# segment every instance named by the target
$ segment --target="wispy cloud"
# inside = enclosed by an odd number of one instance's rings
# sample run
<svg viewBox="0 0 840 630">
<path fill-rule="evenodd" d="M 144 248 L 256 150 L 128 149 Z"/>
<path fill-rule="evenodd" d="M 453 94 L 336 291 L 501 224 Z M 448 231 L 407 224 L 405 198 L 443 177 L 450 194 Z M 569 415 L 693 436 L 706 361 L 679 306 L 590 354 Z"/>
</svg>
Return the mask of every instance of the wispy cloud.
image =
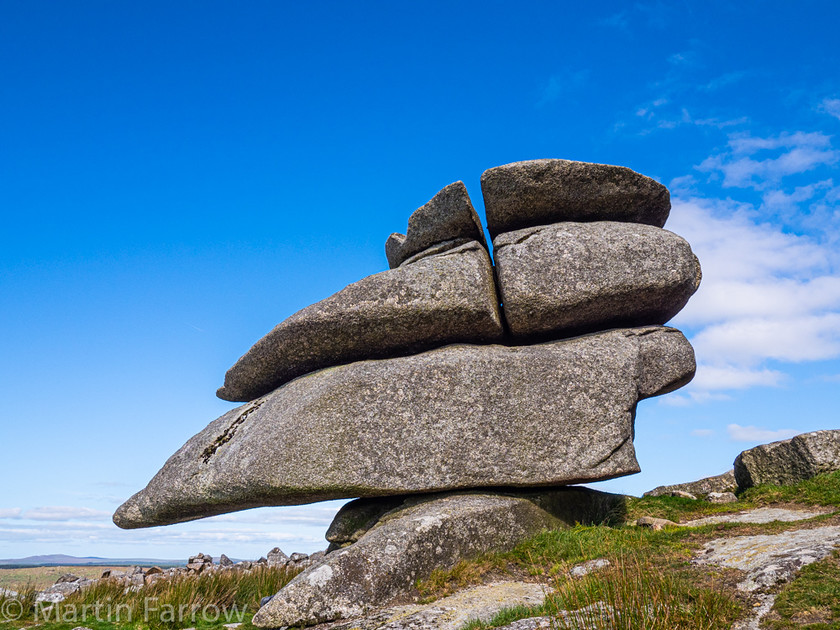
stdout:
<svg viewBox="0 0 840 630">
<path fill-rule="evenodd" d="M 750 425 L 751 426 L 743 426 L 736 424 L 729 424 L 727 427 L 727 432 L 731 440 L 742 442 L 769 442 L 787 439 L 797 435 L 798 431 L 791 429 L 769 430 Z"/>
<path fill-rule="evenodd" d="M 826 98 L 820 103 L 819 110 L 832 116 L 836 118 L 840 119 L 840 99 L 834 98 Z"/>
<path fill-rule="evenodd" d="M 110 513 L 85 507 L 57 506 L 51 506 L 49 507 L 41 507 L 28 510 L 21 517 L 28 520 L 43 521 L 95 520 L 110 519 Z"/>
<path fill-rule="evenodd" d="M 18 507 L 14 508 L 0 508 L 0 519 L 14 519 L 19 518 L 22 512 L 22 509 Z"/>
<path fill-rule="evenodd" d="M 712 437 L 715 435 L 715 431 L 710 429 L 695 429 L 691 431 L 691 435 L 697 437 Z"/>
<path fill-rule="evenodd" d="M 840 161 L 840 153 L 831 147 L 831 137 L 818 132 L 810 133 L 797 132 L 792 134 L 782 134 L 770 137 L 754 137 L 746 135 L 735 135 L 729 139 L 729 151 L 709 157 L 698 166 L 698 170 L 710 173 L 715 176 L 723 175 L 722 186 L 727 187 L 753 188 L 759 191 L 775 185 L 786 176 L 804 173 L 824 165 L 832 165 Z M 777 155 L 764 157 L 757 154 L 775 151 Z"/>
</svg>

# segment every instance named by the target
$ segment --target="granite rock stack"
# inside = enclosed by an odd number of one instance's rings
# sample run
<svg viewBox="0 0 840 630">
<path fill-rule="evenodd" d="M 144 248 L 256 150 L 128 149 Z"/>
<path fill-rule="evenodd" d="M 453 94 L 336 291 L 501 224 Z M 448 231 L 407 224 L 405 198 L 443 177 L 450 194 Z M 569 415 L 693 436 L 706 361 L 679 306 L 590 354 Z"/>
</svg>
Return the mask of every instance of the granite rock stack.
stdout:
<svg viewBox="0 0 840 630">
<path fill-rule="evenodd" d="M 511 544 L 536 530 L 561 523 L 563 487 L 639 472 L 632 441 L 637 401 L 677 389 L 694 377 L 694 352 L 681 332 L 663 325 L 684 307 L 701 282 L 700 264 L 684 239 L 662 228 L 670 210 L 669 191 L 659 183 L 623 167 L 557 160 L 535 160 L 491 168 L 480 178 L 494 250 L 491 260 L 481 223 L 462 181 L 448 185 L 409 217 L 407 234 L 391 234 L 385 246 L 390 269 L 363 279 L 279 323 L 231 367 L 217 396 L 244 404 L 210 423 L 170 458 L 146 488 L 126 501 L 113 516 L 117 526 L 131 528 L 170 524 L 253 507 L 291 505 L 344 497 L 382 503 L 361 533 L 281 590 L 253 619 L 261 627 L 321 623 L 385 602 L 433 567 L 450 565 L 463 555 Z M 428 545 L 429 518 L 442 528 L 435 536 L 459 542 L 439 553 L 439 563 L 410 559 Z M 616 503 L 582 488 L 575 496 L 591 519 Z M 367 561 L 371 549 L 390 548 L 406 527 L 412 531 L 394 562 Z M 458 504 L 470 515 L 451 531 L 445 528 Z M 423 508 L 400 507 L 409 496 L 423 503 Z M 396 565 L 411 573 L 393 577 Z"/>
</svg>

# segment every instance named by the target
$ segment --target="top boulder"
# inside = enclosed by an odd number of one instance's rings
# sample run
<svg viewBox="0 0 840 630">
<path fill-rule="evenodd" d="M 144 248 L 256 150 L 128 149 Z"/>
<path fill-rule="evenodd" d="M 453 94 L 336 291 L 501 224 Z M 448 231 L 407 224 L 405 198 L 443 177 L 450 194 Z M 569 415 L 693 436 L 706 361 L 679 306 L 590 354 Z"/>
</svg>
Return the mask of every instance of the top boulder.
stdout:
<svg viewBox="0 0 840 630">
<path fill-rule="evenodd" d="M 428 202 L 413 212 L 408 221 L 407 234 L 393 233 L 386 242 L 386 255 L 391 269 L 395 268 L 411 257 L 435 245 L 449 241 L 456 241 L 451 245 L 456 246 L 470 240 L 477 241 L 487 248 L 482 226 L 463 182 L 458 181 L 443 188 Z"/>
<path fill-rule="evenodd" d="M 488 229 L 493 239 L 497 234 L 527 227 L 563 222 L 610 221 L 633 222 L 663 227 L 670 212 L 670 194 L 665 186 L 626 167 L 552 159 L 542 159 L 513 163 L 489 169 L 481 177 Z"/>
</svg>

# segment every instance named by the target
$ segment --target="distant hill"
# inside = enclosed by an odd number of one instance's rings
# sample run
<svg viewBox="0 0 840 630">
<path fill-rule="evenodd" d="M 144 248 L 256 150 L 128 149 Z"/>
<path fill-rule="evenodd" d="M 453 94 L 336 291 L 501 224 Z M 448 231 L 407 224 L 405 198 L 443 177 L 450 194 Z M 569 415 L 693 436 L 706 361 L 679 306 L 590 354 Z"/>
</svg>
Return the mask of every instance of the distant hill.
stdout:
<svg viewBox="0 0 840 630">
<path fill-rule="evenodd" d="M 186 559 L 176 560 L 151 559 L 147 558 L 124 558 L 120 559 L 97 557 L 78 557 L 61 554 L 49 554 L 16 559 L 0 559 L 0 568 L 15 566 L 15 567 L 61 565 L 106 565 L 110 566 L 127 565 L 182 565 L 186 563 Z"/>
</svg>

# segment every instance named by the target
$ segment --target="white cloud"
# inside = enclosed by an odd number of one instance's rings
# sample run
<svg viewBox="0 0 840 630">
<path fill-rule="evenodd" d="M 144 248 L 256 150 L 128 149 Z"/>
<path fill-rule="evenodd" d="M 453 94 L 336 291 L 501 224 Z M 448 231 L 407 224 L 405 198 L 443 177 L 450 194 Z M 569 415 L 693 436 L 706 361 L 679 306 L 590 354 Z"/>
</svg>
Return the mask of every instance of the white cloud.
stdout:
<svg viewBox="0 0 840 630">
<path fill-rule="evenodd" d="M 821 103 L 819 109 L 824 112 L 839 119 L 840 119 L 840 99 L 825 98 Z"/>
<path fill-rule="evenodd" d="M 705 365 L 701 364 L 692 383 L 693 388 L 704 390 L 732 390 L 745 389 L 757 386 L 777 386 L 784 381 L 785 375 L 778 371 L 766 369 L 753 369 L 730 365 Z"/>
<path fill-rule="evenodd" d="M 763 138 L 744 135 L 733 135 L 729 141 L 730 151 L 707 158 L 697 167 L 701 171 L 723 175 L 723 186 L 749 188 L 760 190 L 778 182 L 784 177 L 809 171 L 821 166 L 835 164 L 840 158 L 840 153 L 832 148 L 830 136 L 818 132 L 808 133 L 798 132 Z M 758 154 L 773 150 L 778 153 L 775 157 L 753 158 Z"/>
<path fill-rule="evenodd" d="M 770 430 L 750 425 L 751 426 L 741 426 L 737 424 L 729 424 L 727 427 L 728 434 L 731 440 L 745 442 L 760 442 L 764 443 L 769 442 L 787 439 L 797 435 L 798 431 L 790 429 Z"/>
<path fill-rule="evenodd" d="M 18 506 L 17 508 L 0 508 L 0 519 L 12 519 L 19 518 L 22 511 Z"/>
<path fill-rule="evenodd" d="M 48 507 L 41 507 L 28 510 L 21 517 L 28 520 L 45 521 L 89 520 L 101 520 L 106 519 L 110 520 L 110 513 L 85 507 L 59 506 L 52 506 Z"/>
<path fill-rule="evenodd" d="M 674 324 L 689 331 L 698 359 L 698 374 L 679 399 L 669 400 L 668 405 L 720 399 L 719 393 L 759 386 L 782 386 L 788 377 L 776 366 L 769 368 L 765 362 L 796 362 L 840 358 L 840 253 L 829 242 L 784 231 L 781 226 L 758 222 L 759 211 L 752 205 L 731 201 L 675 197 L 668 228 L 688 239 L 701 262 L 703 273 L 701 287 L 686 307 L 674 320 Z"/>
</svg>

